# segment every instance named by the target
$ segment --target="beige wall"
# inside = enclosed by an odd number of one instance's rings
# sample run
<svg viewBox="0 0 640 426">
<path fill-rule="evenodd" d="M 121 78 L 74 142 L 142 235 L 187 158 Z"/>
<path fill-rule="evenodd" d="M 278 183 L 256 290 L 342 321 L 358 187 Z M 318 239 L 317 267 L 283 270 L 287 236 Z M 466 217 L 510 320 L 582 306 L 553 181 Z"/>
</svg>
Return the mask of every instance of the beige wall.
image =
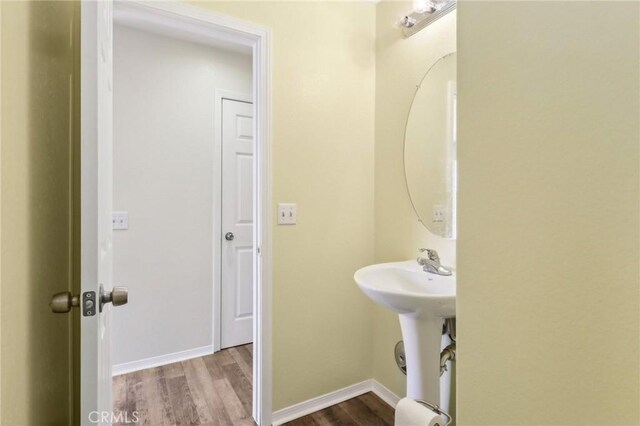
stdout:
<svg viewBox="0 0 640 426">
<path fill-rule="evenodd" d="M 1 311 L 2 336 L 1 425 L 68 424 L 71 416 L 71 344 L 70 339 L 71 315 L 52 315 L 47 305 L 53 293 L 70 289 L 72 280 L 71 257 L 72 146 L 73 136 L 71 77 L 73 66 L 74 51 L 70 42 L 75 8 L 72 3 L 60 2 L 25 3 L 21 2 L 2 2 L 2 180 L 1 264 L 2 302 Z"/>
<path fill-rule="evenodd" d="M 406 122 L 416 88 L 431 65 L 443 56 L 456 50 L 456 13 L 452 12 L 410 38 L 405 38 L 397 24 L 400 18 L 412 9 L 412 1 L 384 1 L 377 4 L 376 28 L 377 32 L 376 57 L 375 187 L 375 262 L 385 262 L 416 258 L 418 246 L 438 249 L 444 265 L 455 265 L 455 241 L 441 239 L 431 234 L 419 223 L 407 194 L 403 164 L 403 148 Z M 393 349 L 397 341 L 402 339 L 397 314 L 385 309 L 374 307 L 373 377 L 400 396 L 405 394 L 405 378 L 395 364 Z"/>
<path fill-rule="evenodd" d="M 2 7 L 0 3 L 0 422 L 2 419 L 2 352 L 1 348 L 2 336 L 2 323 L 1 321 L 2 315 L 2 254 L 2 196 L 2 139 L 2 85 L 3 87 L 2 80 L 2 36 Z"/>
<path fill-rule="evenodd" d="M 373 263 L 374 158 L 375 50 L 375 3 L 365 2 L 196 2 L 199 6 L 268 26 L 273 30 L 273 202 L 298 202 L 298 225 L 285 227 L 274 225 L 273 232 L 273 346 L 274 410 L 371 378 L 372 304 L 361 293 L 353 281 L 353 274 L 358 268 Z"/>
<path fill-rule="evenodd" d="M 458 261 L 458 412 L 460 425 L 602 424 L 633 425 L 640 424 L 639 231 L 640 4 L 633 2 L 556 2 L 551 6 L 543 2 L 462 2 L 458 10 L 459 169 L 460 173 Z"/>
</svg>

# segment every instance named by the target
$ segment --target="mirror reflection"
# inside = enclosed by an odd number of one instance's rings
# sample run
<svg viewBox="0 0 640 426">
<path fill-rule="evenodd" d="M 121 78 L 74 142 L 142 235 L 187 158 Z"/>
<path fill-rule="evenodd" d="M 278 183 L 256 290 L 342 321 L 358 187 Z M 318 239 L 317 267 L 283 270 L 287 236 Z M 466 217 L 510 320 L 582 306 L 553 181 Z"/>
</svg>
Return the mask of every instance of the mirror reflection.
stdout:
<svg viewBox="0 0 640 426">
<path fill-rule="evenodd" d="M 409 113 L 405 135 L 404 154 L 405 175 L 408 190 L 413 206 L 420 221 L 434 234 L 444 238 L 456 238 L 456 195 L 457 189 L 456 124 L 456 53 L 451 53 L 438 60 L 428 71 L 418 87 Z"/>
</svg>

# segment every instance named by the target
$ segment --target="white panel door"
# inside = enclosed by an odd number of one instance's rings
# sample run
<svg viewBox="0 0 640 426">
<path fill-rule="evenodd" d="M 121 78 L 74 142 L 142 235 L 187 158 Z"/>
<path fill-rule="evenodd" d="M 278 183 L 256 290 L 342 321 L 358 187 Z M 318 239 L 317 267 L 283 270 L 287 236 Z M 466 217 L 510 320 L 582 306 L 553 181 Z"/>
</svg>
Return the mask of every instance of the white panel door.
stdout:
<svg viewBox="0 0 640 426">
<path fill-rule="evenodd" d="M 253 159 L 254 147 L 253 124 L 253 105 L 249 103 L 225 99 L 222 102 L 222 191 L 221 310 L 221 348 L 230 347 L 253 342 L 253 182 Z"/>
<path fill-rule="evenodd" d="M 81 5 L 81 289 L 80 302 L 81 354 L 80 358 L 81 370 L 80 423 L 84 425 L 111 424 L 112 398 L 111 392 L 110 331 L 111 303 L 99 308 L 101 284 L 106 292 L 112 290 L 112 231 L 111 227 L 112 199 L 112 65 L 113 3 L 109 0 L 97 1 L 83 1 Z M 94 299 L 85 304 L 86 296 Z"/>
</svg>

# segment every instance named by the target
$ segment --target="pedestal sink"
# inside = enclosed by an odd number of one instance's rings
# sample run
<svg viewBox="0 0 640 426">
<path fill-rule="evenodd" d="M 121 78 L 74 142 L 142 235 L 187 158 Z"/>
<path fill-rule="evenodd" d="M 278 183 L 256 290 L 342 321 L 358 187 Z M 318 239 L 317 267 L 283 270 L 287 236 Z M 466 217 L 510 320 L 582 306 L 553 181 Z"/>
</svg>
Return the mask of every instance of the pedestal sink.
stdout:
<svg viewBox="0 0 640 426">
<path fill-rule="evenodd" d="M 414 399 L 423 399 L 435 404 L 440 404 L 440 352 L 444 319 L 455 317 L 456 273 L 451 276 L 442 276 L 425 272 L 415 261 L 387 263 L 373 265 L 362 268 L 355 273 L 354 278 L 360 289 L 376 303 L 399 314 L 404 344 L 407 367 L 407 396 Z"/>
</svg>

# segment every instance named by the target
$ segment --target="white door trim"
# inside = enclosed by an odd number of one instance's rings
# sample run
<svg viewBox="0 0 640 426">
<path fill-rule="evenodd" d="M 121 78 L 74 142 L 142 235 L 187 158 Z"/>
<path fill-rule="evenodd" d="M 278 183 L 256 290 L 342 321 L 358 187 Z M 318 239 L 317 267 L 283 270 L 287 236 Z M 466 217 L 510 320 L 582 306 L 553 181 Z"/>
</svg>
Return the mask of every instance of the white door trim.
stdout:
<svg viewBox="0 0 640 426">
<path fill-rule="evenodd" d="M 226 99 L 244 102 L 253 103 L 252 95 L 248 94 L 221 89 L 216 89 L 214 103 L 214 126 L 215 132 L 213 156 L 213 192 L 213 204 L 214 208 L 213 227 L 213 307 L 212 330 L 213 351 L 216 352 L 221 349 L 221 295 L 222 286 L 221 279 L 221 263 L 222 247 L 221 243 L 222 227 L 222 153 L 222 100 Z"/>
<path fill-rule="evenodd" d="M 216 41 L 224 41 L 251 47 L 253 52 L 253 80 L 254 132 L 256 139 L 254 169 L 254 266 L 254 310 L 253 417 L 260 426 L 271 425 L 272 409 L 272 313 L 271 308 L 272 304 L 271 199 L 272 184 L 271 153 L 271 31 L 265 27 L 226 16 L 178 1 L 151 2 L 133 0 L 115 2 L 115 20 L 126 19 L 129 24 L 135 23 L 167 34 L 177 29 Z"/>
</svg>

